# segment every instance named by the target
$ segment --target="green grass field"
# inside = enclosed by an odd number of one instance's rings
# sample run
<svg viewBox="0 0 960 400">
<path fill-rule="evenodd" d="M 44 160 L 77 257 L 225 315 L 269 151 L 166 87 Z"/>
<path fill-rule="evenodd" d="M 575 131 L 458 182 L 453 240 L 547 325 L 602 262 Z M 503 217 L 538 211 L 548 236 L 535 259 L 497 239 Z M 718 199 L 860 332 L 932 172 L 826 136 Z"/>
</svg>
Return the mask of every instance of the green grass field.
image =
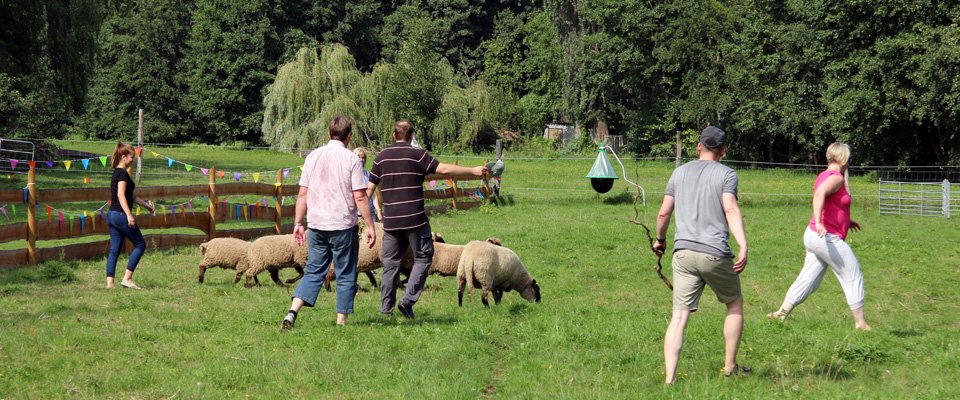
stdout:
<svg viewBox="0 0 960 400">
<path fill-rule="evenodd" d="M 740 170 L 741 201 L 750 247 L 749 264 L 742 277 L 745 300 L 745 329 L 740 361 L 755 368 L 753 375 L 729 380 L 721 377 L 723 308 L 708 289 L 689 324 L 676 386 L 663 386 L 662 336 L 671 311 L 670 295 L 653 270 L 655 262 L 641 228 L 628 222 L 634 215 L 629 186 L 620 179 L 609 194 L 596 195 L 585 178 L 593 159 L 512 159 L 508 152 L 503 184 L 506 204 L 433 216 L 431 226 L 452 244 L 495 236 L 518 253 L 542 288 L 543 303 L 528 303 L 511 291 L 499 306 L 483 309 L 477 291 L 467 294 L 462 308 L 456 306 L 456 278 L 430 277 L 413 322 L 378 315 L 379 291 L 360 292 L 348 327 L 335 327 L 334 295 L 322 292 L 317 308 L 303 310 L 294 332 L 277 332 L 292 290 L 270 286 L 251 290 L 232 284 L 232 271 L 209 270 L 205 284 L 197 284 L 198 249 L 148 250 L 135 277 L 145 291 L 103 290 L 104 258 L 68 265 L 47 265 L 0 272 L 0 399 L 77 398 L 710 398 L 953 398 L 960 396 L 960 230 L 956 219 L 880 216 L 877 211 L 876 182 L 853 178 L 854 216 L 865 228 L 847 238 L 862 264 L 867 292 L 866 312 L 874 331 L 856 332 L 837 281 L 828 273 L 821 288 L 784 323 L 766 321 L 765 314 L 778 306 L 803 263 L 802 231 L 809 216 L 809 191 L 815 174 L 773 170 Z M 628 176 L 647 188 L 647 203 L 638 218 L 652 225 L 672 163 L 646 161 L 627 165 Z M 246 164 L 281 168 L 289 155 L 253 154 Z M 478 164 L 483 158 L 461 157 L 460 164 Z M 362 276 L 359 285 L 369 290 L 371 284 Z"/>
</svg>

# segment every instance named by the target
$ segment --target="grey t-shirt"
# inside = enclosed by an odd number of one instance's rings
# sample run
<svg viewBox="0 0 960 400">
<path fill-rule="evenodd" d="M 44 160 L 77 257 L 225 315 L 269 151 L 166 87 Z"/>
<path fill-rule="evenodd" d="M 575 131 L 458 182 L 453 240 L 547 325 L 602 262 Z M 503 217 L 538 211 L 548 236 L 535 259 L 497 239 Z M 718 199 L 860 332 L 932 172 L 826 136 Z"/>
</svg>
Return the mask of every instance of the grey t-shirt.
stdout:
<svg viewBox="0 0 960 400">
<path fill-rule="evenodd" d="M 682 165 L 673 172 L 665 190 L 665 194 L 674 197 L 676 229 L 674 247 L 674 251 L 685 249 L 725 258 L 732 258 L 733 254 L 728 244 L 729 230 L 722 204 L 722 193 L 730 193 L 737 197 L 738 179 L 734 170 L 718 162 L 701 160 L 695 160 Z"/>
</svg>

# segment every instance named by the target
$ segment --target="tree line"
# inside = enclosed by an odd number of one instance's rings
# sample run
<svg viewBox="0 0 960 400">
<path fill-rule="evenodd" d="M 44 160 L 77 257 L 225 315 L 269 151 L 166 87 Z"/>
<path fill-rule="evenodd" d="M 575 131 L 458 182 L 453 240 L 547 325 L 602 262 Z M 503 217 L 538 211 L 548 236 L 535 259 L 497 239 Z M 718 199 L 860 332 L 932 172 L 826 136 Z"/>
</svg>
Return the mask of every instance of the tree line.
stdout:
<svg viewBox="0 0 960 400">
<path fill-rule="evenodd" d="M 822 162 L 822 149 L 835 139 L 853 145 L 856 164 L 960 165 L 960 5 L 958 1 L 818 0 L 670 0 L 364 0 L 342 1 L 274 0 L 9 0 L 0 3 L 0 137 L 116 139 L 136 130 L 136 109 L 146 109 L 146 141 L 166 143 L 194 142 L 312 148 L 322 136 L 322 119 L 335 112 L 355 118 L 362 143 L 388 144 L 390 122 L 397 117 L 416 123 L 422 143 L 430 149 L 480 150 L 507 131 L 524 140 L 537 140 L 547 122 L 564 122 L 586 131 L 627 136 L 630 149 L 638 155 L 671 156 L 679 132 L 687 143 L 708 123 L 725 129 L 731 138 L 730 157 L 777 162 Z"/>
</svg>

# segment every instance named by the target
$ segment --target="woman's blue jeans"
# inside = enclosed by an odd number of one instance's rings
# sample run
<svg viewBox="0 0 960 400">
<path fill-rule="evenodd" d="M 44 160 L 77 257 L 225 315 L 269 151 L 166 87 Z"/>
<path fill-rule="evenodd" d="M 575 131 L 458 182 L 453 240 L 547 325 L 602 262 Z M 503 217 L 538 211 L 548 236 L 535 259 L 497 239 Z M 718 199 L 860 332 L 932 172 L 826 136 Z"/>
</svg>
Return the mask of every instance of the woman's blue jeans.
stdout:
<svg viewBox="0 0 960 400">
<path fill-rule="evenodd" d="M 117 261 L 124 238 L 129 239 L 134 247 L 127 264 L 127 270 L 131 271 L 135 270 L 146 248 L 146 244 L 143 236 L 138 226 L 130 227 L 129 228 L 125 212 L 108 211 L 106 218 L 109 227 L 110 237 L 110 251 L 107 259 L 106 272 L 106 277 L 114 277 Z"/>
<path fill-rule="evenodd" d="M 316 301 L 325 277 L 332 261 L 336 273 L 337 293 L 336 291 L 337 313 L 348 314 L 353 313 L 354 299 L 357 289 L 357 267 L 359 247 L 358 226 L 344 230 L 334 231 L 324 231 L 312 229 L 307 229 L 308 258 L 304 276 L 300 281 L 292 296 L 303 300 L 306 306 L 313 307 Z"/>
</svg>

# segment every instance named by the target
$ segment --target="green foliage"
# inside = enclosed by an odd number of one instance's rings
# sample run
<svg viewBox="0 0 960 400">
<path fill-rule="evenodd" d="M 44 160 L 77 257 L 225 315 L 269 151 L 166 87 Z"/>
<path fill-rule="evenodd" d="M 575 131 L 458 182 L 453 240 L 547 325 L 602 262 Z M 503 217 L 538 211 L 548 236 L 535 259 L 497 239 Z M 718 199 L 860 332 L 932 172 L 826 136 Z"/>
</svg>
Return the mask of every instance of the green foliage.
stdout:
<svg viewBox="0 0 960 400">
<path fill-rule="evenodd" d="M 183 99 L 183 108 L 190 116 L 190 129 L 207 143 L 215 143 L 237 139 L 256 140 L 260 135 L 260 125 L 263 119 L 262 110 L 262 90 L 273 78 L 272 71 L 279 53 L 279 38 L 269 19 L 270 1 L 260 0 L 239 2 L 220 0 L 198 0 L 196 9 L 192 17 L 191 31 L 184 54 L 183 65 L 187 72 L 184 77 L 188 90 Z"/>
<path fill-rule="evenodd" d="M 41 264 L 39 268 L 44 279 L 63 283 L 76 281 L 77 279 L 75 271 L 78 269 L 80 263 L 76 260 L 71 260 L 67 261 L 62 260 L 58 261 L 51 261 Z"/>
<path fill-rule="evenodd" d="M 149 142 L 179 142 L 193 139 L 186 130 L 187 113 L 182 106 L 182 98 L 189 89 L 181 74 L 181 64 L 190 34 L 190 23 L 194 5 L 192 1 L 159 0 L 155 1 L 133 1 L 116 11 L 105 21 L 101 33 L 99 63 L 89 94 L 86 113 L 76 121 L 74 130 L 94 138 L 133 140 L 137 127 L 137 109 L 145 109 L 145 140 Z"/>
</svg>

